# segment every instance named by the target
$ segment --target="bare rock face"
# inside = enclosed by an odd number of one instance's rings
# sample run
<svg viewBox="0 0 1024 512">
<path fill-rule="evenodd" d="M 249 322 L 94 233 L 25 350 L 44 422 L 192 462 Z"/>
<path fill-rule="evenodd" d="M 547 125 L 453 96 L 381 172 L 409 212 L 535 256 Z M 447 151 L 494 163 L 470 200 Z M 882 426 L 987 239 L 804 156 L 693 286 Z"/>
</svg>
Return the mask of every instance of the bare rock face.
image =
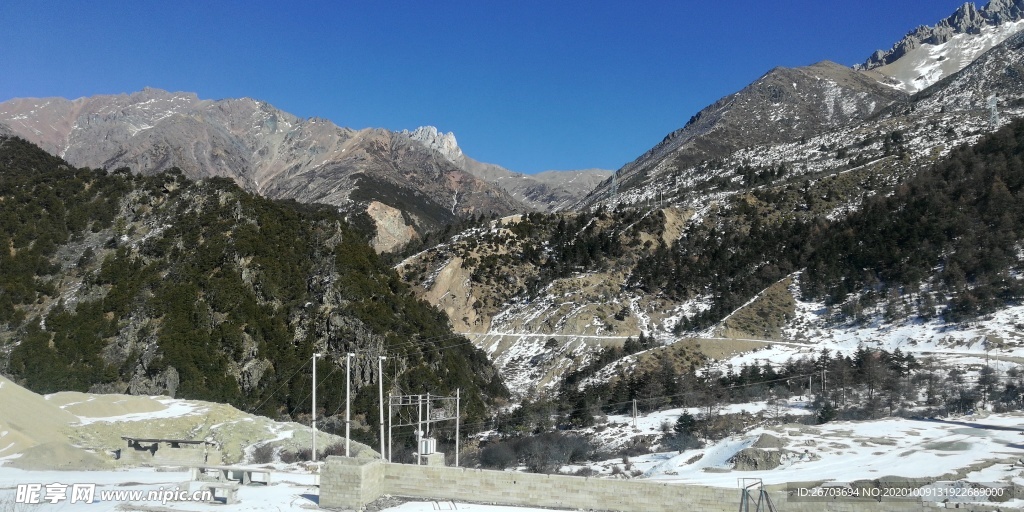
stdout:
<svg viewBox="0 0 1024 512">
<path fill-rule="evenodd" d="M 361 209 L 373 201 L 413 212 L 417 230 L 433 229 L 462 216 L 496 213 L 502 215 L 523 209 L 521 205 L 505 191 L 464 171 L 447 158 L 460 152 L 453 135 L 419 130 L 424 143 L 409 136 L 380 129 L 351 130 L 317 118 L 301 119 L 254 99 L 200 100 L 195 94 L 148 89 L 135 93 L 68 100 L 61 98 L 24 98 L 0 103 L 0 121 L 18 135 L 80 167 L 109 168 L 128 167 L 137 173 L 152 174 L 176 167 L 192 178 L 228 177 L 247 190 L 269 197 Z"/>
<path fill-rule="evenodd" d="M 151 378 L 149 378 L 139 375 L 135 375 L 129 383 L 125 393 L 133 395 L 144 395 L 148 396 L 157 395 L 165 395 L 174 397 L 180 382 L 177 370 L 173 367 L 169 367 L 161 373 Z"/>
<path fill-rule="evenodd" d="M 420 127 L 413 131 L 403 130 L 402 134 L 422 143 L 429 148 L 435 150 L 447 159 L 455 163 L 463 154 L 457 143 L 455 136 L 452 132 L 444 133 L 439 132 L 436 127 L 430 126 Z"/>
<path fill-rule="evenodd" d="M 865 69 L 872 69 L 892 63 L 924 44 L 937 45 L 950 41 L 956 34 L 979 34 L 984 27 L 998 25 L 1024 19 L 1024 0 L 993 0 L 980 10 L 972 3 L 965 3 L 950 16 L 933 26 L 920 26 L 911 31 L 888 51 L 878 50 L 859 67 Z"/>
<path fill-rule="evenodd" d="M 376 252 L 390 252 L 402 246 L 412 240 L 416 235 L 414 227 L 406 222 L 401 211 L 380 202 L 374 201 L 367 207 L 367 212 L 374 221 L 377 227 L 377 235 L 371 240 L 371 244 Z"/>
</svg>

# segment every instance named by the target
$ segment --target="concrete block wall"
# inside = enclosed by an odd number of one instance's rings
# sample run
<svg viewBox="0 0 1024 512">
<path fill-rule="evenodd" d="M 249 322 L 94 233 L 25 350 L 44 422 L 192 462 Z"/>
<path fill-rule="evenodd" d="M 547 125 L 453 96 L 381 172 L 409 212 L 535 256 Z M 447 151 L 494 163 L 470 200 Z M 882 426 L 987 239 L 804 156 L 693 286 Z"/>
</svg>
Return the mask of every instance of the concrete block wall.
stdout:
<svg viewBox="0 0 1024 512">
<path fill-rule="evenodd" d="M 362 459 L 333 456 L 328 456 L 320 474 L 319 507 L 324 508 L 355 510 L 360 510 L 364 505 L 377 499 L 383 494 L 382 487 L 384 480 L 384 463 L 379 459 Z"/>
<path fill-rule="evenodd" d="M 463 501 L 482 501 L 503 504 L 579 509 L 666 512 L 677 512 L 681 503 L 690 503 L 694 510 L 734 510 L 736 505 L 718 508 L 725 503 L 736 503 L 737 491 L 707 487 L 684 486 L 664 483 L 587 478 L 559 475 L 530 474 L 470 469 L 390 464 L 384 467 L 384 493 L 404 496 Z"/>
<path fill-rule="evenodd" d="M 357 510 L 385 494 L 426 499 L 483 502 L 511 505 L 632 512 L 676 512 L 680 510 L 697 510 L 713 512 L 734 512 L 739 508 L 740 490 L 736 489 L 634 480 L 599 479 L 560 475 L 531 474 L 472 469 L 383 463 L 378 459 L 349 459 L 333 456 L 328 458 L 320 479 L 320 507 Z M 864 501 L 797 502 L 788 500 L 785 491 L 772 491 L 771 496 L 776 506 L 789 512 L 857 512 L 865 510 L 876 512 L 920 512 L 944 509 L 942 505 L 917 502 L 886 502 Z"/>
</svg>

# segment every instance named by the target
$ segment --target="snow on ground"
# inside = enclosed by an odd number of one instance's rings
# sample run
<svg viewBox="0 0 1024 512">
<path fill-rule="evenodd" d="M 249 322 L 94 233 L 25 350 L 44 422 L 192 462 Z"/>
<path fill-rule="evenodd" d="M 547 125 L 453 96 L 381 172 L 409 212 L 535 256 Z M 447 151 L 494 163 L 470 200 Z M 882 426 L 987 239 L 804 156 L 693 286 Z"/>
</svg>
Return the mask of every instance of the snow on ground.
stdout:
<svg viewBox="0 0 1024 512">
<path fill-rule="evenodd" d="M 479 512 L 550 512 L 550 509 L 530 508 L 525 508 L 493 505 L 477 504 L 471 504 L 460 502 L 441 501 L 439 502 L 418 502 L 410 502 L 394 507 L 386 509 L 387 511 L 400 512 L 432 512 L 440 510 L 461 510 Z"/>
<path fill-rule="evenodd" d="M 866 422 L 834 422 L 818 426 L 792 425 L 758 428 L 741 435 L 728 438 L 700 449 L 650 455 L 633 463 L 649 478 L 660 481 L 701 484 L 735 488 L 737 478 L 760 478 L 768 485 L 796 482 L 846 482 L 890 476 L 983 482 L 1009 482 L 1024 470 L 1020 464 L 1012 464 L 1024 456 L 1024 415 L 994 414 L 986 416 L 968 416 L 952 419 L 917 420 L 893 418 Z M 758 471 L 727 471 L 731 466 L 728 461 L 736 452 L 753 444 L 761 434 L 770 434 L 785 440 L 789 455 L 777 469 Z"/>
<path fill-rule="evenodd" d="M 880 348 L 890 351 L 898 349 L 906 353 L 936 353 L 981 356 L 989 355 L 1011 357 L 1024 357 L 1024 306 L 1007 307 L 970 324 L 948 324 L 937 318 L 925 321 L 916 316 L 894 322 L 884 322 L 879 311 L 867 325 L 850 325 L 836 326 L 828 324 L 825 305 L 801 300 L 798 291 L 798 279 L 791 288 L 797 302 L 795 318 L 785 332 L 787 338 L 817 344 L 819 349 L 824 348 L 849 354 L 862 344 L 870 348 Z"/>
<path fill-rule="evenodd" d="M 114 416 L 89 416 L 90 413 L 77 413 L 79 420 L 79 426 L 99 422 L 117 423 L 122 422 L 145 421 L 163 418 L 175 418 L 203 413 L 204 408 L 193 402 L 165 397 L 149 397 L 166 408 L 161 410 L 123 414 Z M 77 405 L 97 400 L 95 395 L 84 402 L 62 405 L 61 409 L 66 409 L 72 405 Z"/>
<path fill-rule="evenodd" d="M 1024 27 L 1024 20 L 982 27 L 979 34 L 971 34 L 963 33 L 954 35 L 949 41 L 938 45 L 924 43 L 908 52 L 896 61 L 876 70 L 893 78 L 899 83 L 895 87 L 911 94 L 918 92 L 934 84 L 943 78 L 959 71 L 975 60 L 979 55 L 1001 43 Z"/>
<path fill-rule="evenodd" d="M 662 434 L 662 425 L 666 423 L 668 428 L 673 427 L 680 416 L 685 412 L 697 417 L 706 411 L 699 407 L 665 409 L 645 414 L 639 414 L 636 419 L 636 427 L 632 415 L 607 415 L 607 423 L 580 430 L 580 432 L 592 438 L 604 448 L 613 450 L 625 447 L 644 439 L 651 440 Z M 777 416 L 804 416 L 814 414 L 810 408 L 811 402 L 800 395 L 787 400 L 780 400 L 777 406 L 772 406 L 765 401 L 736 404 L 727 404 L 716 410 L 721 414 L 740 414 L 747 413 L 754 415 L 766 411 L 772 407 L 777 407 L 773 414 Z M 591 468 L 603 473 L 608 473 L 610 466 L 607 462 L 598 467 Z M 571 469 L 578 469 L 582 466 L 576 466 Z"/>
<path fill-rule="evenodd" d="M 96 484 L 95 503 L 70 503 L 70 496 L 53 504 L 45 502 L 44 509 L 74 512 L 81 511 L 124 510 L 127 503 L 143 507 L 150 507 L 161 510 L 204 511 L 211 508 L 210 503 L 178 501 L 121 500 L 101 501 L 101 493 L 108 491 L 145 491 L 198 490 L 198 482 L 193 482 L 189 485 L 190 476 L 188 471 L 163 471 L 153 468 L 134 468 L 122 470 L 98 471 L 27 471 L 0 466 L 0 508 L 15 501 L 18 484 L 40 484 L 44 486 L 56 483 L 69 485 L 78 484 Z M 272 476 L 272 485 L 267 486 L 259 485 L 241 486 L 238 491 L 238 503 L 227 505 L 218 505 L 216 509 L 228 512 L 255 511 L 274 511 L 290 508 L 318 509 L 318 490 L 315 484 L 315 475 L 297 468 L 278 465 Z M 38 505 L 22 505 L 27 509 Z M 21 510 L 13 506 L 10 510 Z"/>
<path fill-rule="evenodd" d="M 17 511 L 43 507 L 46 511 L 89 512 L 132 509 L 171 511 L 206 511 L 211 509 L 212 504 L 200 502 L 151 500 L 146 499 L 112 500 L 104 501 L 99 498 L 103 492 L 131 491 L 156 492 L 179 490 L 198 491 L 199 482 L 190 482 L 189 471 L 164 471 L 152 468 L 136 468 L 114 471 L 26 471 L 0 466 L 0 509 Z M 316 484 L 316 475 L 293 465 L 274 464 L 271 485 L 251 485 L 239 487 L 236 504 L 215 504 L 216 509 L 231 512 L 279 511 L 286 509 L 318 510 L 319 490 Z M 70 485 L 77 484 L 97 484 L 93 503 L 71 503 L 70 496 L 53 504 L 44 501 L 42 505 L 15 505 L 18 484 L 41 484 L 44 496 L 46 486 L 56 483 Z M 411 512 L 445 510 L 460 510 L 480 512 L 546 512 L 547 509 L 510 507 L 447 501 L 411 501 L 384 510 L 398 512 Z"/>
</svg>

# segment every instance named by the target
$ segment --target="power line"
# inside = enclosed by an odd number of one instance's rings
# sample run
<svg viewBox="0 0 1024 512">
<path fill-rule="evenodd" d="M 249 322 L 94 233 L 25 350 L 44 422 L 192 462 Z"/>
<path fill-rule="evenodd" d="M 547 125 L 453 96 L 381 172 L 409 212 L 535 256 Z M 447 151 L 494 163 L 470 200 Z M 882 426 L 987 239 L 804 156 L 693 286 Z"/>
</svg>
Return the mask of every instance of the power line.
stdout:
<svg viewBox="0 0 1024 512">
<path fill-rule="evenodd" d="M 248 412 L 252 413 L 254 410 L 258 409 L 264 405 L 282 388 L 288 385 L 297 373 L 298 374 L 307 364 L 309 364 L 310 360 L 306 360 L 296 371 L 279 385 L 265 400 L 256 406 L 249 409 Z"/>
</svg>

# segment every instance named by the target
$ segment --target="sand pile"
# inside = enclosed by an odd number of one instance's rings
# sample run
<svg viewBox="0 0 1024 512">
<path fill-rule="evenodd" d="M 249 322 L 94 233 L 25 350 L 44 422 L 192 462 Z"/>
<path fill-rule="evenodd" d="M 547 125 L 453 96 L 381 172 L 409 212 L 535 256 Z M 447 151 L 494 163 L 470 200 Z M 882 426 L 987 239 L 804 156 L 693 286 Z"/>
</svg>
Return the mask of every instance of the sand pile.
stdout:
<svg viewBox="0 0 1024 512">
<path fill-rule="evenodd" d="M 158 397 L 62 392 L 42 397 L 0 376 L 0 460 L 7 458 L 6 464 L 25 469 L 97 469 L 114 465 L 111 452 L 127 445 L 122 437 L 198 440 L 214 441 L 220 446 L 224 463 L 245 462 L 245 454 L 250 453 L 253 446 L 266 444 L 292 451 L 308 447 L 311 440 L 308 426 L 292 422 L 284 423 L 249 414 L 224 404 Z M 326 447 L 344 440 L 340 437 L 320 432 L 317 438 L 318 447 Z M 355 454 L 368 457 L 377 455 L 367 446 L 352 442 Z"/>
<path fill-rule="evenodd" d="M 59 442 L 68 442 L 64 432 L 69 425 L 78 421 L 77 417 L 48 402 L 45 398 L 15 384 L 5 377 L 0 376 L 0 441 L 0 457 L 7 457 L 44 443 Z"/>
<path fill-rule="evenodd" d="M 59 392 L 45 397 L 49 402 L 76 416 L 86 418 L 101 418 L 154 412 L 164 410 L 166 406 L 153 397 L 110 394 L 112 395 L 101 395 L 76 392 Z"/>
<path fill-rule="evenodd" d="M 23 451 L 20 456 L 10 461 L 7 465 L 26 470 L 92 470 L 109 469 L 112 465 L 112 458 L 107 454 L 100 454 L 76 447 L 66 441 L 57 441 L 39 444 Z"/>
</svg>

